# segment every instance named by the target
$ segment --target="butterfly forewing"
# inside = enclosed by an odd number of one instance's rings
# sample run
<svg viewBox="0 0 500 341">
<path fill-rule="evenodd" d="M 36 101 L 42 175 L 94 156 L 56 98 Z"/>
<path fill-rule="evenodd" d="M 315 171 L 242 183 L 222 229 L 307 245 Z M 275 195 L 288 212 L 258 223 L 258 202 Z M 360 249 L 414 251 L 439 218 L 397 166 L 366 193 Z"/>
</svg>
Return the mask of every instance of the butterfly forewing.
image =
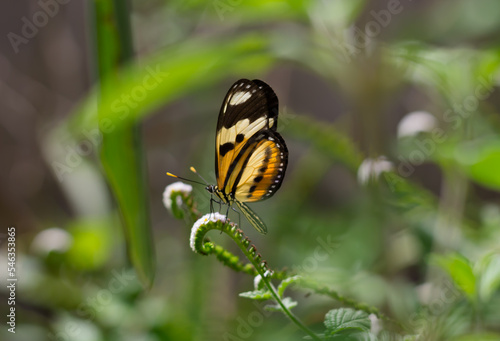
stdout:
<svg viewBox="0 0 500 341">
<path fill-rule="evenodd" d="M 268 85 L 261 81 L 257 80 L 252 81 L 245 79 L 241 79 L 233 84 L 226 96 L 223 102 L 219 116 L 217 125 L 216 146 L 216 172 L 218 187 L 222 189 L 230 170 L 231 164 L 251 137 L 263 130 L 275 130 L 277 126 L 278 105 L 278 101 L 274 92 Z"/>
<path fill-rule="evenodd" d="M 234 126 L 240 121 L 248 119 L 250 123 L 261 118 L 269 119 L 273 119 L 269 129 L 275 130 L 277 125 L 276 119 L 278 115 L 278 100 L 273 90 L 265 83 L 259 80 L 255 80 L 251 81 L 247 79 L 241 79 L 233 84 L 227 94 L 224 100 L 218 117 L 217 132 L 223 127 L 230 128 Z"/>
</svg>

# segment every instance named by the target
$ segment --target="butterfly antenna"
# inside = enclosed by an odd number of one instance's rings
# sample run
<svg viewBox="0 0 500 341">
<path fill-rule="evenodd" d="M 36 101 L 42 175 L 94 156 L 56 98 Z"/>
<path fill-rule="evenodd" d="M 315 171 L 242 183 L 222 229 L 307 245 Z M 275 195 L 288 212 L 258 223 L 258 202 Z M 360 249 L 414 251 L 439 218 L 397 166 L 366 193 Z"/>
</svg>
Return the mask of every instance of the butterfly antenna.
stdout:
<svg viewBox="0 0 500 341">
<path fill-rule="evenodd" d="M 195 180 L 184 178 L 176 175 L 169 172 L 166 172 L 167 175 L 172 177 L 177 178 L 182 180 L 191 182 L 203 185 L 207 185 L 205 184 Z"/>
<path fill-rule="evenodd" d="M 207 181 L 199 174 L 193 166 L 192 167 L 191 165 L 190 170 L 197 175 L 204 181 L 205 185 L 209 185 Z"/>
</svg>

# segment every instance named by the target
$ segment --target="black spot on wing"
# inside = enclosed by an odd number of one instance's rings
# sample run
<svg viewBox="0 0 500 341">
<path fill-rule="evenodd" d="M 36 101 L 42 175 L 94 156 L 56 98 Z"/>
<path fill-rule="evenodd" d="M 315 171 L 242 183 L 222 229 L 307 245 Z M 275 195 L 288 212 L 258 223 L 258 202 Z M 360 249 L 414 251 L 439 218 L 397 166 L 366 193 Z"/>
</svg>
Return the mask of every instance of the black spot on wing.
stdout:
<svg viewBox="0 0 500 341">
<path fill-rule="evenodd" d="M 259 182 L 263 179 L 263 176 L 260 175 L 254 178 L 254 182 L 258 183 Z"/>
<path fill-rule="evenodd" d="M 272 149 L 269 147 L 267 147 L 265 151 L 266 154 L 264 159 L 264 163 L 269 163 L 270 158 L 272 154 Z"/>
<path fill-rule="evenodd" d="M 237 143 L 241 143 L 244 139 L 244 135 L 242 134 L 237 134 L 236 139 L 236 141 Z"/>
<path fill-rule="evenodd" d="M 219 153 L 222 157 L 224 156 L 230 151 L 234 149 L 234 144 L 229 142 L 227 143 L 225 143 L 219 147 Z"/>
<path fill-rule="evenodd" d="M 247 198 L 251 198 L 253 193 L 256 189 L 257 186 L 255 185 L 251 186 L 249 189 L 249 193 L 247 194 Z"/>
<path fill-rule="evenodd" d="M 275 132 L 268 132 L 268 140 L 275 142 L 276 147 L 279 149 L 279 155 L 278 153 L 279 162 L 273 166 L 278 169 L 276 174 L 271 181 L 271 183 L 266 192 L 259 200 L 263 200 L 267 199 L 273 195 L 280 187 L 283 181 L 285 174 L 287 166 L 288 160 L 288 151 L 285 142 L 279 133 Z M 267 171 L 272 153 L 271 147 L 265 150 L 265 154 L 266 152 L 263 162 L 263 164 L 259 170 L 259 174 L 263 174 Z M 257 176 L 260 177 L 261 175 Z"/>
</svg>

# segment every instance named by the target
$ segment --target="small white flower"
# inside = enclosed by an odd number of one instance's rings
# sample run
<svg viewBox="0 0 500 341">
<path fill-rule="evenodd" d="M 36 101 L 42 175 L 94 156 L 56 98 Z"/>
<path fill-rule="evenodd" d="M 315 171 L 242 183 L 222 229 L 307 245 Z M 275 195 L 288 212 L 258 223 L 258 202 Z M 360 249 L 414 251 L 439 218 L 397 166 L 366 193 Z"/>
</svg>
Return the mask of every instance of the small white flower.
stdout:
<svg viewBox="0 0 500 341">
<path fill-rule="evenodd" d="M 217 212 L 213 213 L 210 213 L 206 214 L 196 221 L 193 226 L 191 230 L 190 239 L 190 246 L 192 250 L 196 252 L 195 247 L 195 238 L 197 231 L 200 227 L 200 226 L 209 222 L 215 222 L 219 221 L 226 222 L 226 216 L 221 214 Z"/>
<path fill-rule="evenodd" d="M 53 227 L 44 230 L 37 234 L 33 240 L 31 245 L 32 249 L 36 252 L 43 253 L 47 253 L 51 251 L 65 252 L 70 248 L 73 242 L 73 237 L 65 230 L 57 227 Z"/>
<path fill-rule="evenodd" d="M 273 275 L 273 271 L 271 270 L 266 270 L 264 273 L 264 277 L 267 278 L 272 276 Z"/>
<path fill-rule="evenodd" d="M 254 286 L 255 290 L 258 290 L 259 289 L 259 285 L 262 279 L 261 275 L 259 274 L 254 277 Z"/>
<path fill-rule="evenodd" d="M 429 132 L 436 128 L 438 124 L 437 119 L 431 114 L 427 112 L 423 111 L 415 111 L 408 114 L 402 118 L 398 125 L 397 132 L 398 139 L 407 136 L 412 136 L 417 134 L 420 132 Z"/>
<path fill-rule="evenodd" d="M 369 318 L 371 322 L 371 328 L 370 332 L 375 335 L 376 335 L 382 330 L 382 326 L 380 325 L 380 321 L 376 315 L 375 314 L 371 314 L 370 313 Z"/>
<path fill-rule="evenodd" d="M 393 163 L 387 160 L 385 156 L 381 156 L 375 159 L 365 159 L 362 163 L 358 169 L 357 175 L 359 184 L 364 184 L 368 183 L 368 181 L 373 179 L 377 179 L 380 174 L 384 172 L 391 171 L 393 168 Z"/>
<path fill-rule="evenodd" d="M 165 206 L 168 210 L 171 210 L 172 205 L 172 201 L 171 196 L 173 192 L 181 192 L 185 194 L 185 195 L 189 195 L 192 191 L 192 186 L 179 181 L 171 184 L 167 186 L 166 187 L 163 193 L 163 202 Z M 179 205 L 179 202 L 176 203 Z"/>
</svg>

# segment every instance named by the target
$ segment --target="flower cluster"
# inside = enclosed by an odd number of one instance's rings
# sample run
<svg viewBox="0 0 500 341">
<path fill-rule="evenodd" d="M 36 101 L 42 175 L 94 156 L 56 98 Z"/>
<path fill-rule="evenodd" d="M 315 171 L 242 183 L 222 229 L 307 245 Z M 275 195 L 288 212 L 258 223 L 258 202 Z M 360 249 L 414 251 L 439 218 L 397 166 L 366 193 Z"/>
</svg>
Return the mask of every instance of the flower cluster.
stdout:
<svg viewBox="0 0 500 341">
<path fill-rule="evenodd" d="M 186 197 L 190 195 L 192 191 L 192 186 L 179 181 L 178 181 L 167 186 L 164 191 L 163 194 L 163 202 L 166 208 L 170 211 L 172 210 L 172 202 L 173 194 L 177 193 L 181 193 Z M 176 203 L 179 207 L 181 203 L 180 199 Z"/>
<path fill-rule="evenodd" d="M 209 222 L 213 222 L 216 223 L 217 221 L 226 222 L 226 216 L 221 214 L 217 212 L 213 213 L 206 214 L 195 222 L 191 230 L 190 241 L 190 246 L 193 251 L 196 252 L 195 243 L 195 239 L 198 229 L 203 225 Z"/>
</svg>

